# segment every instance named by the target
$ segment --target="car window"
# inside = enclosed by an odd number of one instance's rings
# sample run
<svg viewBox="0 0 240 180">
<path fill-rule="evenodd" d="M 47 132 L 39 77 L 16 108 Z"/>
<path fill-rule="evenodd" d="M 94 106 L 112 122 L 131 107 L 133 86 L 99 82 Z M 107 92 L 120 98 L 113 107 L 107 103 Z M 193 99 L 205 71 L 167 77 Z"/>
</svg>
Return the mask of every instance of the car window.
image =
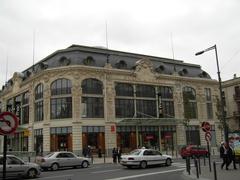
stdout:
<svg viewBox="0 0 240 180">
<path fill-rule="evenodd" d="M 153 153 L 153 155 L 163 155 L 158 151 L 152 151 Z"/>
<path fill-rule="evenodd" d="M 75 156 L 71 153 L 65 153 L 65 155 L 69 158 L 75 158 Z"/>
<path fill-rule="evenodd" d="M 54 155 L 54 153 L 50 153 L 45 156 L 47 158 L 48 158 Z"/>
<path fill-rule="evenodd" d="M 144 151 L 143 155 L 146 156 L 153 155 L 153 152 L 151 150 L 147 150 L 145 151 Z"/>
<path fill-rule="evenodd" d="M 55 157 L 58 158 L 64 158 L 64 153 L 60 153 Z"/>
<path fill-rule="evenodd" d="M 128 154 L 133 155 L 139 155 L 141 152 L 141 150 L 137 149 L 132 151 Z"/>
<path fill-rule="evenodd" d="M 16 165 L 24 163 L 18 159 L 14 157 L 7 157 L 7 161 L 9 165 Z"/>
</svg>

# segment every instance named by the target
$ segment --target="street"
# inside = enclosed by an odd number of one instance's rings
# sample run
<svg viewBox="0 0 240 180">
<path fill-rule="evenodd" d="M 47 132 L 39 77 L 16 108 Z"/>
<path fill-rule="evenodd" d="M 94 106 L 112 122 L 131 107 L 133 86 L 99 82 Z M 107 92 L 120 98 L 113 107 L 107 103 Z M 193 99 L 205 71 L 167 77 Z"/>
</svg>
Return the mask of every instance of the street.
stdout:
<svg viewBox="0 0 240 180">
<path fill-rule="evenodd" d="M 184 161 L 180 161 L 182 162 L 175 162 L 169 167 L 164 166 L 150 167 L 146 169 L 141 169 L 137 168 L 129 169 L 118 164 L 104 164 L 92 165 L 91 167 L 84 169 L 81 168 L 77 169 L 64 169 L 56 171 L 48 171 L 42 172 L 42 173 L 38 179 L 39 180 L 75 180 L 83 179 L 88 180 L 112 180 L 135 179 L 146 179 L 150 180 L 157 179 L 172 180 L 177 179 L 185 179 L 187 178 L 183 176 L 183 172 L 185 168 L 185 164 Z"/>
</svg>

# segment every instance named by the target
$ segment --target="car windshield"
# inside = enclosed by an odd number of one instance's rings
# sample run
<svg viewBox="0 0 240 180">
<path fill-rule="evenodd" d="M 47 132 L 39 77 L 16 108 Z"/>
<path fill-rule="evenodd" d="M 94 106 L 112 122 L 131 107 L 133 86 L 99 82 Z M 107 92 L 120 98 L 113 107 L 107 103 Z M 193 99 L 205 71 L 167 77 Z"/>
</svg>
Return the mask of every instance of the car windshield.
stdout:
<svg viewBox="0 0 240 180">
<path fill-rule="evenodd" d="M 141 152 L 141 150 L 137 149 L 132 151 L 128 154 L 133 155 L 139 155 Z"/>
<path fill-rule="evenodd" d="M 43 156 L 47 158 L 53 156 L 54 153 L 50 153 L 45 156 Z"/>
</svg>

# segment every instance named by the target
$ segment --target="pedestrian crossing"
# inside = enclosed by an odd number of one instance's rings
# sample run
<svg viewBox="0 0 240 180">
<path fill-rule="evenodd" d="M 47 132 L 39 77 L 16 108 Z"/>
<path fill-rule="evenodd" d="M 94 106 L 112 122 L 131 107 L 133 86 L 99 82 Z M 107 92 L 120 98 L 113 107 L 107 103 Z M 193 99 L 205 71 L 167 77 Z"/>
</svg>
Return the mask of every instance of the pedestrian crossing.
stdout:
<svg viewBox="0 0 240 180">
<path fill-rule="evenodd" d="M 172 163 L 172 166 L 180 168 L 185 168 L 186 167 L 186 163 L 182 162 L 174 162 L 176 163 Z M 195 166 L 193 165 L 195 164 L 191 164 L 191 167 Z"/>
</svg>

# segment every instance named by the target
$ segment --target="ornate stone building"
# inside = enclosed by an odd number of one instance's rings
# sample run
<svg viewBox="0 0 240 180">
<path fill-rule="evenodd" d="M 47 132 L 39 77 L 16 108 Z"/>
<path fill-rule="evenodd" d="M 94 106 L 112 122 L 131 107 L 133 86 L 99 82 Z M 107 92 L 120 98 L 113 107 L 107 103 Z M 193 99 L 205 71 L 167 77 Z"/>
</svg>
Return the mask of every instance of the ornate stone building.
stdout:
<svg viewBox="0 0 240 180">
<path fill-rule="evenodd" d="M 223 88 L 225 99 L 226 117 L 226 119 L 229 125 L 229 129 L 231 133 L 232 132 L 236 131 L 240 132 L 240 78 L 235 76 L 234 74 L 234 78 L 223 82 Z"/>
<path fill-rule="evenodd" d="M 218 126 L 219 122 L 215 114 L 218 94 L 218 82 L 210 77 L 199 65 L 191 64 L 178 60 L 117 51 L 94 47 L 73 45 L 65 49 L 57 51 L 20 73 L 14 73 L 13 77 L 3 87 L 0 93 L 1 111 L 10 111 L 16 114 L 20 120 L 20 125 L 16 133 L 8 137 L 8 148 L 14 151 L 35 151 L 39 153 L 46 153 L 50 151 L 67 150 L 81 153 L 84 147 L 91 145 L 94 153 L 100 148 L 110 154 L 113 147 L 119 146 L 126 152 L 140 146 L 159 148 L 163 151 L 176 152 L 182 146 L 188 144 L 195 144 L 206 145 L 204 134 L 201 129 L 201 122 L 206 121 L 210 122 L 212 129 L 212 137 L 211 146 L 213 150 L 222 138 Z"/>
</svg>

